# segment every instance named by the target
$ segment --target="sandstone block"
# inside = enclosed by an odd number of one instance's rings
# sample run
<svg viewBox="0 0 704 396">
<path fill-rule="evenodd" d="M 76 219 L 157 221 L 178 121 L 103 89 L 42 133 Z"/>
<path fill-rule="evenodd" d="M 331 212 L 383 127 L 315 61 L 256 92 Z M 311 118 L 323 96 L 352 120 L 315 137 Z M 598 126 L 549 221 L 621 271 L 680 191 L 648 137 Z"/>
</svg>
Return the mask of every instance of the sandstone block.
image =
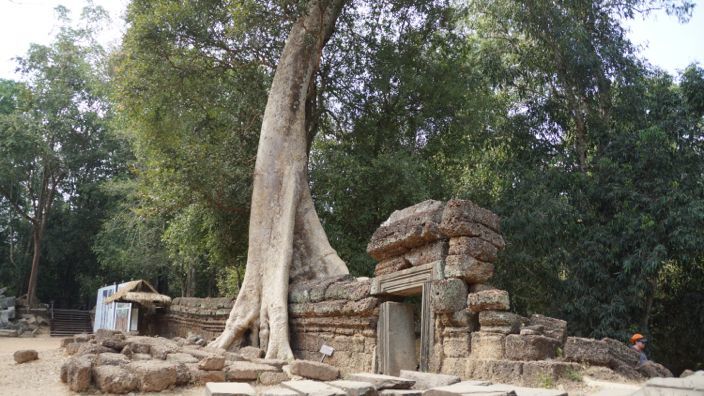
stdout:
<svg viewBox="0 0 704 396">
<path fill-rule="evenodd" d="M 484 225 L 497 232 L 500 232 L 500 220 L 498 216 L 489 210 L 481 207 L 468 200 L 453 199 L 446 203 L 442 216 L 442 222 L 460 222 L 479 223 Z"/>
<path fill-rule="evenodd" d="M 438 239 L 442 237 L 437 228 L 437 224 L 441 221 L 444 204 L 439 201 L 426 201 L 393 213 L 374 233 L 367 247 L 367 252 L 377 260 L 393 257 L 405 252 L 410 249 Z"/>
<path fill-rule="evenodd" d="M 663 377 L 669 378 L 674 376 L 669 369 L 658 363 L 651 361 L 646 361 L 646 362 L 638 366 L 637 369 L 639 373 L 648 378 Z M 696 377 L 695 375 L 690 377 Z M 700 388 L 699 391 L 703 391 Z M 699 381 L 700 383 L 704 381 Z"/>
<path fill-rule="evenodd" d="M 348 376 L 347 380 L 366 382 L 371 383 L 377 390 L 390 389 L 410 389 L 415 384 L 414 380 L 380 374 L 362 373 L 355 373 Z"/>
<path fill-rule="evenodd" d="M 177 362 L 176 369 L 176 385 L 179 386 L 187 385 L 193 381 L 193 379 L 189 365 L 195 365 L 195 363 L 181 363 Z"/>
<path fill-rule="evenodd" d="M 457 358 L 467 358 L 471 351 L 471 334 L 467 333 L 462 334 L 457 334 L 451 337 L 445 337 L 443 340 L 444 356 L 448 357 Z M 464 370 L 463 372 L 456 375 L 463 375 Z"/>
<path fill-rule="evenodd" d="M 102 353 L 98 355 L 96 361 L 96 365 L 101 366 L 122 366 L 130 363 L 130 359 L 124 355 L 119 353 L 106 352 L 108 353 Z"/>
<path fill-rule="evenodd" d="M 99 343 L 104 347 L 112 349 L 113 351 L 120 352 L 125 347 L 126 343 L 124 339 L 119 339 L 121 338 L 113 337 L 115 338 L 110 338 L 104 339 Z"/>
<path fill-rule="evenodd" d="M 411 266 L 411 263 L 402 256 L 394 257 L 382 260 L 376 265 L 375 270 L 375 276 L 379 276 L 395 272 L 412 267 Z"/>
<path fill-rule="evenodd" d="M 455 279 L 447 279 L 432 281 L 431 298 L 431 305 L 434 312 L 439 313 L 445 313 L 463 310 L 466 306 L 467 286 L 463 280 L 454 278 Z"/>
<path fill-rule="evenodd" d="M 478 330 L 479 326 L 478 321 L 478 314 L 470 312 L 466 310 L 457 311 L 449 313 L 437 314 L 437 318 L 439 319 L 442 326 L 449 327 L 458 327 L 467 328 L 467 331 L 470 332 Z"/>
<path fill-rule="evenodd" d="M 74 341 L 73 337 L 69 337 L 61 339 L 60 343 L 60 347 L 63 348 L 67 347 L 70 344 L 74 342 Z"/>
<path fill-rule="evenodd" d="M 581 372 L 581 365 L 574 363 L 554 361 L 531 361 L 523 363 L 523 382 L 532 386 L 539 386 L 544 383 L 547 378 L 555 382 L 568 376 L 570 372 Z"/>
<path fill-rule="evenodd" d="M 82 334 L 77 334 L 73 336 L 74 342 L 79 343 L 85 343 L 90 341 L 95 338 L 93 335 L 85 333 L 80 333 Z"/>
<path fill-rule="evenodd" d="M 137 379 L 133 374 L 121 367 L 108 365 L 104 366 L 96 366 L 93 370 L 93 379 L 97 388 L 101 391 L 105 393 L 125 394 L 134 391 L 139 387 L 139 383 Z"/>
<path fill-rule="evenodd" d="M 587 338 L 573 337 L 567 337 L 565 344 L 564 351 L 565 357 L 568 361 L 588 363 L 594 365 L 607 366 L 612 358 L 610 352 L 608 344 L 604 341 Z"/>
<path fill-rule="evenodd" d="M 341 299 L 354 301 L 369 297 L 371 282 L 370 278 L 357 278 L 350 280 L 331 284 L 325 291 L 325 300 L 339 300 Z"/>
<path fill-rule="evenodd" d="M 256 396 L 256 390 L 251 385 L 244 383 L 211 382 L 206 384 L 205 391 L 206 396 Z"/>
<path fill-rule="evenodd" d="M 603 338 L 602 341 L 605 342 L 609 350 L 612 360 L 609 365 L 613 369 L 621 362 L 627 366 L 632 367 L 636 367 L 639 362 L 639 353 L 621 342 L 610 338 Z"/>
<path fill-rule="evenodd" d="M 528 325 L 533 326 L 538 325 L 543 327 L 543 335 L 553 338 L 562 344 L 564 344 L 567 333 L 567 323 L 566 321 L 537 314 L 534 314 L 529 317 Z"/>
<path fill-rule="evenodd" d="M 112 349 L 104 347 L 104 346 L 91 343 L 90 341 L 85 343 L 80 343 L 78 349 L 75 353 L 76 356 L 87 355 L 87 354 L 92 355 L 96 355 L 102 353 L 110 352 L 114 352 Z M 68 345 L 74 345 L 73 343 Z M 68 352 L 68 347 L 67 350 Z"/>
<path fill-rule="evenodd" d="M 299 281 L 290 285 L 289 290 L 289 303 L 296 303 L 317 302 L 325 299 L 325 292 L 330 285 L 335 283 L 353 279 L 352 275 L 344 274 L 346 275 L 341 275 L 308 281 Z"/>
<path fill-rule="evenodd" d="M 289 364 L 291 374 L 297 375 L 306 378 L 323 381 L 329 381 L 339 378 L 340 372 L 338 368 L 324 363 L 305 360 L 295 360 Z"/>
<path fill-rule="evenodd" d="M 503 311 L 483 311 L 478 314 L 479 319 L 480 329 L 484 331 L 496 330 L 492 328 L 499 328 L 503 327 L 509 329 L 509 333 L 519 333 L 521 323 L 519 315 L 511 312 Z M 493 331 L 496 332 L 504 332 L 502 331 Z"/>
<path fill-rule="evenodd" d="M 409 389 L 389 389 L 383 390 L 378 392 L 378 395 L 383 396 L 422 396 L 424 392 L 423 390 Z"/>
<path fill-rule="evenodd" d="M 255 381 L 263 372 L 277 372 L 281 370 L 273 366 L 243 361 L 235 361 L 237 362 L 232 362 L 226 367 L 225 371 L 226 379 L 229 381 Z"/>
<path fill-rule="evenodd" d="M 448 253 L 448 242 L 445 240 L 440 240 L 438 241 L 429 243 L 429 244 L 410 249 L 410 250 L 403 254 L 403 258 L 412 266 L 416 266 L 434 262 L 444 260 Z"/>
<path fill-rule="evenodd" d="M 103 329 L 99 329 L 94 332 L 94 339 L 99 342 L 106 339 L 113 338 L 120 339 L 124 340 L 125 338 L 124 334 L 120 330 Z"/>
<path fill-rule="evenodd" d="M 483 283 L 491 279 L 494 273 L 494 267 L 491 263 L 480 261 L 468 255 L 448 255 L 446 259 L 445 267 L 444 271 L 447 278 L 457 278 L 464 279 L 468 284 L 479 283 Z"/>
<path fill-rule="evenodd" d="M 488 333 L 481 331 L 472 333 L 471 342 L 471 352 L 470 359 L 491 359 L 496 360 L 503 359 L 505 354 L 505 335 L 496 333 Z"/>
<path fill-rule="evenodd" d="M 478 223 L 456 222 L 449 221 L 441 223 L 439 227 L 442 234 L 448 237 L 460 237 L 464 236 L 469 237 L 477 237 L 490 243 L 500 250 L 505 247 L 505 242 L 502 236 L 498 233 L 483 225 Z"/>
<path fill-rule="evenodd" d="M 508 291 L 496 289 L 472 293 L 468 293 L 467 304 L 469 311 L 477 313 L 483 311 L 493 310 L 498 311 L 507 311 L 510 307 Z"/>
<path fill-rule="evenodd" d="M 82 392 L 86 390 L 90 387 L 93 363 L 96 357 L 95 355 L 85 354 L 87 355 L 75 356 L 70 358 L 61 366 L 61 378 L 62 382 L 67 383 L 70 389 L 75 392 Z"/>
<path fill-rule="evenodd" d="M 257 394 L 260 396 L 301 396 L 301 394 L 294 390 L 289 388 L 281 387 L 274 387 L 272 388 L 263 389 Z"/>
<path fill-rule="evenodd" d="M 25 363 L 30 361 L 37 360 L 38 358 L 38 354 L 36 350 L 17 350 L 19 351 L 14 352 L 13 357 L 16 363 L 19 364 Z"/>
<path fill-rule="evenodd" d="M 178 353 L 169 353 L 166 358 L 166 360 L 171 362 L 186 363 L 197 363 L 199 360 L 192 355 L 187 353 L 180 352 Z"/>
<path fill-rule="evenodd" d="M 328 382 L 329 385 L 342 389 L 346 394 L 348 396 L 377 396 L 377 391 L 372 384 L 366 382 L 343 380 L 337 380 L 335 381 Z"/>
<path fill-rule="evenodd" d="M 198 364 L 199 369 L 209 371 L 218 371 L 223 369 L 225 365 L 225 358 L 221 356 L 209 356 L 201 360 Z"/>
<path fill-rule="evenodd" d="M 264 371 L 259 374 L 258 378 L 258 382 L 263 385 L 277 385 L 285 381 L 289 381 L 291 378 L 287 373 L 283 372 L 276 372 Z"/>
<path fill-rule="evenodd" d="M 467 358 L 465 357 L 445 357 L 442 362 L 440 373 L 447 375 L 462 376 L 466 372 Z"/>
<path fill-rule="evenodd" d="M 449 385 L 437 387 L 431 389 L 424 393 L 425 396 L 448 396 L 471 395 L 481 395 L 504 396 L 505 394 L 491 392 L 487 389 L 491 382 L 485 381 L 470 380 L 472 381 L 464 381 Z"/>
<path fill-rule="evenodd" d="M 505 355 L 507 359 L 514 360 L 542 360 L 554 358 L 556 349 L 559 344 L 554 339 L 538 335 L 517 335 L 513 334 L 507 336 L 505 340 Z"/>
<path fill-rule="evenodd" d="M 193 382 L 199 384 L 206 384 L 212 382 L 226 382 L 226 375 L 224 371 L 209 371 L 197 369 L 190 369 L 189 371 Z"/>
<path fill-rule="evenodd" d="M 419 390 L 423 390 L 450 385 L 460 382 L 460 376 L 452 375 L 430 373 L 405 370 L 401 370 L 399 377 L 406 378 L 415 381 L 413 389 Z"/>
<path fill-rule="evenodd" d="M 412 249 L 444 238 L 438 227 L 437 223 L 431 222 L 416 224 L 412 224 L 407 221 L 403 220 L 386 226 L 383 225 L 377 229 L 367 247 L 367 253 L 376 260 L 382 260 L 402 255 Z"/>
<path fill-rule="evenodd" d="M 498 248 L 486 240 L 476 237 L 471 237 L 462 236 L 449 239 L 449 247 L 448 254 L 453 255 L 469 255 L 479 260 L 487 262 L 494 262 L 497 258 Z"/>
<path fill-rule="evenodd" d="M 177 372 L 176 368 L 178 364 L 159 360 L 151 360 L 149 361 L 141 361 L 133 362 L 125 366 L 128 370 L 136 376 L 140 383 L 140 390 L 144 392 L 157 392 L 168 388 L 176 383 L 177 377 Z"/>
<path fill-rule="evenodd" d="M 320 382 L 309 380 L 292 380 L 292 381 L 281 382 L 281 386 L 291 389 L 303 395 L 332 396 L 345 396 L 346 394 L 342 389 Z"/>
<path fill-rule="evenodd" d="M 500 382 L 514 382 L 522 376 L 524 362 L 504 360 L 470 360 L 467 364 L 466 377 L 484 379 Z"/>
</svg>

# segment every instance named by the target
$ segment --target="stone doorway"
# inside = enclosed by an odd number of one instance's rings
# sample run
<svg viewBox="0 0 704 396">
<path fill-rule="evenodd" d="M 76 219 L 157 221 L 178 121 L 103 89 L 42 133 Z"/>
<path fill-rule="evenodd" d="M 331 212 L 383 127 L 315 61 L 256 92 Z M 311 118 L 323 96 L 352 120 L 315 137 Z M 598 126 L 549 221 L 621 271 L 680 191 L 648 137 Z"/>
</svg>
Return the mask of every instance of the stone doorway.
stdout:
<svg viewBox="0 0 704 396">
<path fill-rule="evenodd" d="M 441 268 L 441 263 L 430 263 L 430 264 L 401 271 L 390 276 L 376 278 L 372 285 L 372 292 L 389 296 L 404 298 L 412 296 L 420 296 L 420 309 L 415 309 L 414 305 L 407 302 L 395 302 L 391 301 L 381 304 L 377 332 L 377 350 L 378 372 L 382 374 L 398 376 L 401 370 L 428 371 L 433 339 L 433 317 L 430 304 L 432 279 L 438 277 L 438 273 Z M 416 315 L 420 315 L 420 348 L 416 347 Z"/>
</svg>

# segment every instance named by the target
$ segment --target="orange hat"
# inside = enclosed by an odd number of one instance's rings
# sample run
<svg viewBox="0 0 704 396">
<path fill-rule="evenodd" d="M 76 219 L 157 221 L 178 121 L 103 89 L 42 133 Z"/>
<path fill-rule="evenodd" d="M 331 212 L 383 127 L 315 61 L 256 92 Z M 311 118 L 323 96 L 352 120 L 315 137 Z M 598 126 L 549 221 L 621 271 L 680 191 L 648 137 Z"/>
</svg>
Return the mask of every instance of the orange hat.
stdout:
<svg viewBox="0 0 704 396">
<path fill-rule="evenodd" d="M 638 333 L 634 333 L 630 339 L 630 341 L 633 345 L 634 344 L 639 340 L 644 338 L 644 336 Z"/>
</svg>

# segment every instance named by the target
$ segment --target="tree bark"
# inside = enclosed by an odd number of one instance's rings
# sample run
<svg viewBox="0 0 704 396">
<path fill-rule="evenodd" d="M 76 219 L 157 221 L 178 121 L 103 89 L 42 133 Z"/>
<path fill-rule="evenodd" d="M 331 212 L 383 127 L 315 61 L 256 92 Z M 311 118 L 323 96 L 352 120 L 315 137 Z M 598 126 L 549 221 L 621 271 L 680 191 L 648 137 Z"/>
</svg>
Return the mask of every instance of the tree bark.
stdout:
<svg viewBox="0 0 704 396">
<path fill-rule="evenodd" d="M 294 23 L 283 50 L 269 94 L 263 120 L 255 167 L 249 230 L 248 259 L 243 283 L 223 332 L 211 345 L 226 349 L 233 345 L 238 345 L 249 335 L 252 344 L 266 350 L 266 358 L 293 359 L 288 334 L 288 306 L 287 302 L 289 281 L 318 278 L 348 273 L 347 267 L 330 246 L 313 205 L 307 178 L 306 100 L 314 73 L 318 68 L 323 47 L 331 35 L 345 0 L 314 0 L 309 2 L 305 13 Z"/>
</svg>

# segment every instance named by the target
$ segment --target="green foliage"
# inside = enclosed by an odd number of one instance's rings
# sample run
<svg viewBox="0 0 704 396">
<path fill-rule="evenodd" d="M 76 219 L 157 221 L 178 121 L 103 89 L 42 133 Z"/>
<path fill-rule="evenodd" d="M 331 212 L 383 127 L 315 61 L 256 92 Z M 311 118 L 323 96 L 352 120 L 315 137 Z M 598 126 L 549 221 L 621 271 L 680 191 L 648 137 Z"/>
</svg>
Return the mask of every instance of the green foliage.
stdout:
<svg viewBox="0 0 704 396">
<path fill-rule="evenodd" d="M 53 300 L 61 307 L 92 300 L 94 291 L 80 288 L 75 272 L 91 277 L 95 275 L 95 259 L 91 254 L 92 239 L 100 224 L 105 206 L 111 203 L 98 191 L 97 184 L 124 171 L 125 146 L 110 133 L 111 109 L 106 97 L 106 74 L 102 63 L 103 51 L 92 39 L 96 25 L 101 23 L 105 12 L 99 8 L 86 8 L 79 27 L 70 27 L 67 9 L 58 8 L 62 25 L 55 41 L 49 46 L 32 45 L 26 56 L 17 61 L 25 83 L 2 81 L 0 87 L 0 211 L 3 215 L 0 221 L 3 236 L 0 249 L 9 253 L 3 256 L 1 283 L 10 283 L 17 294 L 24 293 L 32 257 L 41 258 L 38 297 L 46 302 Z"/>
</svg>

